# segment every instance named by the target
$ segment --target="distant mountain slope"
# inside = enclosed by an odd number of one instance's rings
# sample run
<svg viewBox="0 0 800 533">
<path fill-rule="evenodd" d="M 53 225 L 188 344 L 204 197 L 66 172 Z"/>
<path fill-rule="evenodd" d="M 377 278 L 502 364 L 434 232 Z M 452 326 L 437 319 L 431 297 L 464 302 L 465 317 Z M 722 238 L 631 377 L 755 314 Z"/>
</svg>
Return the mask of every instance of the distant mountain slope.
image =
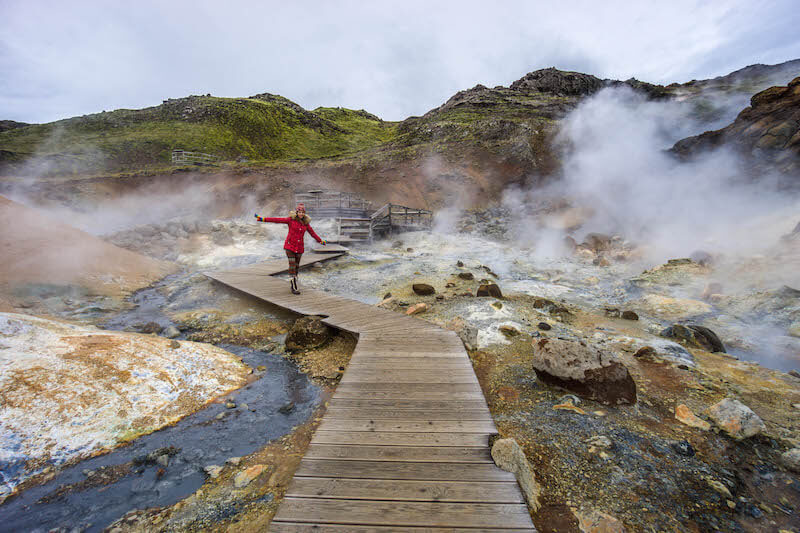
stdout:
<svg viewBox="0 0 800 533">
<path fill-rule="evenodd" d="M 264 93 L 247 98 L 223 98 L 208 96 L 195 96 L 167 100 L 159 106 L 138 110 L 119 110 L 77 117 L 46 124 L 23 126 L 0 132 L 0 149 L 5 152 L 3 160 L 15 162 L 34 155 L 50 160 L 55 170 L 86 172 L 132 168 L 137 166 L 169 163 L 171 150 L 180 149 L 210 153 L 224 160 L 318 158 L 348 153 L 376 146 L 392 136 L 394 125 L 365 112 L 336 108 L 320 108 L 311 112 L 283 97 Z"/>
</svg>

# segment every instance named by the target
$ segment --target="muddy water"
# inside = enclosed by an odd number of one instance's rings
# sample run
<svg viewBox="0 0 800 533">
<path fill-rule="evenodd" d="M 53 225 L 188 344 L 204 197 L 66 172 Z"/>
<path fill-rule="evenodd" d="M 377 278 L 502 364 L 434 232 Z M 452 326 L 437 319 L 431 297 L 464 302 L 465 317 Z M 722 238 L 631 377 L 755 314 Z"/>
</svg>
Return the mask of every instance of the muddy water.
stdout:
<svg viewBox="0 0 800 533">
<path fill-rule="evenodd" d="M 62 528 L 66 531 L 100 531 L 130 510 L 172 505 L 196 491 L 205 481 L 204 466 L 223 465 L 228 458 L 248 455 L 307 420 L 320 401 L 320 390 L 292 363 L 277 355 L 238 346 L 219 345 L 238 356 L 252 368 L 267 367 L 264 371 L 254 370 L 254 380 L 221 401 L 183 419 L 176 425 L 137 439 L 129 445 L 102 456 L 86 460 L 62 471 L 49 483 L 26 490 L 0 507 L 0 532 L 41 531 Z M 136 293 L 130 301 L 137 307 L 113 317 L 103 324 L 108 329 L 124 329 L 133 324 L 156 322 L 163 327 L 174 325 L 162 311 L 169 303 L 162 290 L 163 284 Z M 173 447 L 166 466 L 147 458 L 154 450 Z M 226 408 L 227 401 L 235 403 L 236 407 Z M 164 283 L 175 283 L 174 278 Z"/>
</svg>

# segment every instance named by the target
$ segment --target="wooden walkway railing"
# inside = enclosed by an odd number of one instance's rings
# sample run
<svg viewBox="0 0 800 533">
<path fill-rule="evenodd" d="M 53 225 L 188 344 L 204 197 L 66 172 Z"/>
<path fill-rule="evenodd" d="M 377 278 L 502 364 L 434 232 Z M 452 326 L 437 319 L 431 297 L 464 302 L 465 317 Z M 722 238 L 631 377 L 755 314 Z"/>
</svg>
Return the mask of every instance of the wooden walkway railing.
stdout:
<svg viewBox="0 0 800 533">
<path fill-rule="evenodd" d="M 370 232 L 371 236 L 386 235 L 401 231 L 430 230 L 432 226 L 433 215 L 432 211 L 391 204 L 386 204 L 371 215 Z"/>
<path fill-rule="evenodd" d="M 172 164 L 212 164 L 217 163 L 220 159 L 219 157 L 209 154 L 176 149 L 172 151 Z"/>
<path fill-rule="evenodd" d="M 271 276 L 286 271 L 285 259 L 206 275 L 220 282 L 297 313 L 323 315 L 326 324 L 358 334 L 359 340 L 349 365 L 272 522 L 270 532 L 350 532 L 535 531 L 524 500 L 514 476 L 493 465 L 487 440 L 496 430 L 470 362 L 459 336 L 424 321 L 320 291 L 304 289 L 301 295 L 291 295 L 286 281 Z M 309 252 L 302 257 L 301 267 L 333 256 Z"/>
</svg>

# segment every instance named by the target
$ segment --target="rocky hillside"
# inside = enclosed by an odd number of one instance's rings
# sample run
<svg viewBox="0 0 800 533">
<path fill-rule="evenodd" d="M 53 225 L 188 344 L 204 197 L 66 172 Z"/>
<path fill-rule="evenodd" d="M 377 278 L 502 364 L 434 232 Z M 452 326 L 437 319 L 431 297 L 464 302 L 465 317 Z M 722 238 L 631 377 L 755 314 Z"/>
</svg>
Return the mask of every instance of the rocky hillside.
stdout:
<svg viewBox="0 0 800 533">
<path fill-rule="evenodd" d="M 786 86 L 775 86 L 755 94 L 751 99 L 750 105 L 741 112 L 733 123 L 722 129 L 711 131 L 679 141 L 672 150 L 683 158 L 689 159 L 699 154 L 724 145 L 731 147 L 746 158 L 756 171 L 763 173 L 773 169 L 787 176 L 797 174 L 800 170 L 800 77 L 796 77 Z"/>
</svg>

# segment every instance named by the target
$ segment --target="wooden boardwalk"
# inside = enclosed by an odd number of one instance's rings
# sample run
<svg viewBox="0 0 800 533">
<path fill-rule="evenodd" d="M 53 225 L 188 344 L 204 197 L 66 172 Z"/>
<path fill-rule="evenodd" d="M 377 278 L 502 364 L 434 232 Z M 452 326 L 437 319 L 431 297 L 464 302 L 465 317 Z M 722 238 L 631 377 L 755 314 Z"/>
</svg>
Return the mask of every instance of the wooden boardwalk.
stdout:
<svg viewBox="0 0 800 533">
<path fill-rule="evenodd" d="M 283 533 L 312 531 L 362 533 L 366 532 L 523 531 L 536 532 L 514 475 L 497 468 L 489 455 L 488 436 L 497 432 L 468 357 L 458 336 L 424 321 L 320 291 L 303 290 L 301 295 L 291 295 L 287 281 L 270 276 L 286 271 L 286 260 L 279 260 L 206 275 L 232 287 L 298 313 L 325 316 L 324 323 L 358 334 L 358 345 L 323 418 L 271 524 L 270 531 Z M 338 256 L 312 253 L 303 255 L 301 266 Z"/>
</svg>

